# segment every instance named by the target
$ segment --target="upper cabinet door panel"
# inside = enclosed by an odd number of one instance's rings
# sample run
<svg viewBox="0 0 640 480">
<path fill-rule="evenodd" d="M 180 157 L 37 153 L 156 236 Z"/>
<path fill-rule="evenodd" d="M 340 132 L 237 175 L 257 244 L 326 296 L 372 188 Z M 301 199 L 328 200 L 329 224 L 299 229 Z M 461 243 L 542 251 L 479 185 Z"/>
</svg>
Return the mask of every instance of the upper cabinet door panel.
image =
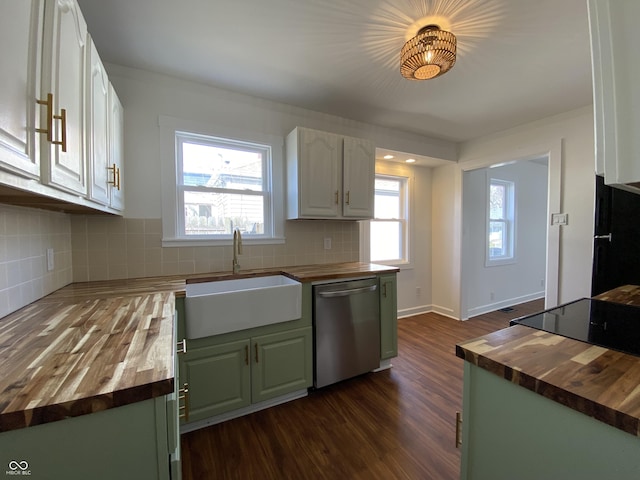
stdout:
<svg viewBox="0 0 640 480">
<path fill-rule="evenodd" d="M 340 137 L 330 133 L 312 130 L 300 129 L 298 149 L 299 160 L 300 210 L 301 216 L 308 216 L 337 217 L 339 213 L 339 198 L 341 194 L 339 184 L 340 150 Z"/>
<path fill-rule="evenodd" d="M 120 211 L 124 210 L 124 192 L 123 185 L 124 177 L 123 173 L 124 167 L 123 163 L 124 147 L 124 111 L 121 103 L 112 85 L 110 83 L 109 88 L 109 165 L 112 169 L 109 178 L 111 186 L 110 199 L 110 204 L 112 208 Z"/>
<path fill-rule="evenodd" d="M 375 178 L 375 145 L 368 140 L 349 137 L 345 137 L 343 149 L 343 216 L 353 218 L 373 218 Z"/>
<path fill-rule="evenodd" d="M 588 0 L 593 74 L 596 159 L 596 173 L 604 173 L 605 183 L 640 193 L 640 137 L 638 133 L 640 126 L 640 64 L 637 60 L 637 46 L 640 41 L 640 32 L 637 27 L 637 20 L 640 16 L 640 2 L 636 0 Z"/>
<path fill-rule="evenodd" d="M 35 131 L 39 110 L 36 103 L 39 93 L 40 80 L 42 27 L 44 4 L 42 0 L 9 0 L 2 3 L 0 17 L 0 92 L 0 167 L 22 175 L 36 178 L 40 176 L 39 137 Z"/>
<path fill-rule="evenodd" d="M 110 108 L 109 103 L 109 82 L 106 72 L 93 42 L 90 42 L 89 49 L 88 75 L 87 116 L 87 146 L 88 164 L 91 171 L 89 187 L 89 198 L 105 205 L 109 205 L 109 197 L 108 168 L 109 164 L 108 151 L 108 134 L 109 124 L 108 117 Z"/>
<path fill-rule="evenodd" d="M 43 94 L 51 92 L 54 96 L 54 110 L 56 115 L 64 116 L 62 110 L 66 111 L 66 123 L 61 119 L 54 120 L 54 139 L 66 145 L 52 144 L 48 150 L 47 168 L 43 172 L 45 182 L 66 190 L 84 195 L 87 191 L 85 160 L 84 119 L 85 111 L 85 75 L 88 41 L 86 24 L 76 0 L 56 0 L 48 3 L 45 12 L 45 41 L 49 43 L 45 50 L 43 75 L 47 75 L 43 88 Z"/>
</svg>

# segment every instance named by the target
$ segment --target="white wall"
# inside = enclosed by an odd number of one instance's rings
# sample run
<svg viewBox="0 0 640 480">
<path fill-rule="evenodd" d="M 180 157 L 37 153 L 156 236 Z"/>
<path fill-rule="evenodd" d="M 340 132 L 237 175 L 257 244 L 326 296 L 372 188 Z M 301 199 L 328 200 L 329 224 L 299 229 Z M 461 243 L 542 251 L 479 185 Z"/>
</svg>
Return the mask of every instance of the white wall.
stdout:
<svg viewBox="0 0 640 480">
<path fill-rule="evenodd" d="M 493 135 L 465 143 L 460 146 L 459 165 L 448 165 L 436 168 L 433 174 L 433 217 L 434 227 L 433 250 L 433 304 L 443 313 L 447 313 L 456 318 L 460 318 L 461 308 L 460 281 L 460 264 L 455 261 L 460 258 L 461 244 L 455 241 L 462 224 L 462 218 L 460 201 L 462 189 L 462 172 L 467 164 L 487 165 L 527 157 L 555 149 L 555 145 L 561 144 L 560 209 L 569 216 L 569 224 L 561 229 L 559 237 L 560 247 L 558 289 L 558 302 L 563 303 L 590 294 L 594 200 L 594 144 L 592 107 L 584 108 L 535 122 Z M 552 186 L 557 179 L 551 178 Z"/>
<path fill-rule="evenodd" d="M 165 116 L 212 125 L 223 125 L 227 128 L 283 137 L 298 125 L 357 137 L 373 139 L 377 147 L 455 161 L 457 154 L 457 145 L 447 141 L 384 128 L 265 100 L 175 78 L 113 65 L 107 65 L 110 77 L 124 107 L 125 139 L 124 143 L 126 207 L 125 216 L 132 218 L 161 218 L 160 183 L 160 164 L 158 116 Z"/>
<path fill-rule="evenodd" d="M 407 316 L 431 311 L 431 239 L 432 235 L 431 206 L 432 199 L 431 182 L 432 168 L 423 167 L 401 163 L 378 160 L 376 164 L 376 173 L 406 177 L 409 181 L 409 223 L 410 229 L 408 233 L 409 247 L 409 263 L 400 265 L 401 270 L 398 274 L 398 310 L 399 316 Z M 360 257 L 362 261 L 369 262 L 367 238 L 365 234 L 361 239 Z"/>
<path fill-rule="evenodd" d="M 273 102 L 187 81 L 114 65 L 107 65 L 110 77 L 123 104 L 125 117 L 125 172 L 123 177 L 126 199 L 125 218 L 130 219 L 144 219 L 144 224 L 161 217 L 159 132 L 158 116 L 167 116 L 210 125 L 223 125 L 229 128 L 283 137 L 297 125 L 374 140 L 377 147 L 454 161 L 457 157 L 457 145 L 450 142 L 380 127 Z M 413 266 L 400 272 L 398 276 L 399 310 L 405 314 L 430 310 L 431 299 L 431 169 L 415 167 L 409 169 L 414 181 L 415 224 L 411 240 L 414 248 Z M 294 238 L 305 237 L 305 245 L 294 245 L 289 242 L 280 248 L 262 265 L 275 267 L 280 265 L 278 259 L 291 259 L 291 253 L 310 248 L 317 243 L 319 247 L 295 258 L 304 261 L 309 258 L 332 259 L 323 255 L 321 237 L 324 233 L 314 233 L 323 221 L 294 225 L 308 228 Z M 83 253 L 83 264 L 73 272 L 80 279 L 111 277 L 108 265 L 91 265 L 94 256 Z M 121 277 L 147 271 L 158 257 L 175 256 L 165 248 L 159 248 L 154 239 L 149 267 L 134 268 L 130 273 L 119 268 L 113 271 Z M 226 253 L 212 246 L 207 254 L 211 265 L 215 266 Z M 293 239 L 291 222 L 287 222 L 285 233 Z M 194 257 L 202 256 L 199 247 L 188 253 Z M 260 266 L 259 258 L 255 257 L 255 262 L 242 264 Z M 347 249 L 337 260 L 351 254 L 351 249 Z M 91 244 L 87 244 L 85 250 L 90 251 Z M 416 287 L 420 288 L 420 297 L 416 293 Z"/>
<path fill-rule="evenodd" d="M 462 264 L 463 298 L 461 316 L 465 318 L 538 298 L 544 297 L 545 262 L 546 254 L 547 179 L 548 169 L 546 163 L 531 161 L 520 161 L 495 168 L 484 168 L 463 172 L 463 249 Z M 487 235 L 488 177 L 513 182 L 515 192 L 514 241 L 515 257 L 513 262 L 487 266 L 486 261 Z"/>
</svg>

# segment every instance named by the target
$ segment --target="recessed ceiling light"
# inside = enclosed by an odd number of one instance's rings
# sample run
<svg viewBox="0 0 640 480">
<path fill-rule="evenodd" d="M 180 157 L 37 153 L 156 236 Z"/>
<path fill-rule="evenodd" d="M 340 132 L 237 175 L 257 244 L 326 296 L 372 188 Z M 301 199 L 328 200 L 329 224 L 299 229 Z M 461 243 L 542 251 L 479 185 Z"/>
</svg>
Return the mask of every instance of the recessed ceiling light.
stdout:
<svg viewBox="0 0 640 480">
<path fill-rule="evenodd" d="M 386 155 L 382 158 L 389 160 L 389 159 L 393 159 L 395 157 L 392 155 L 388 154 Z"/>
<path fill-rule="evenodd" d="M 406 160 L 406 163 L 415 163 L 416 161 L 415 159 L 411 158 L 410 158 Z"/>
</svg>

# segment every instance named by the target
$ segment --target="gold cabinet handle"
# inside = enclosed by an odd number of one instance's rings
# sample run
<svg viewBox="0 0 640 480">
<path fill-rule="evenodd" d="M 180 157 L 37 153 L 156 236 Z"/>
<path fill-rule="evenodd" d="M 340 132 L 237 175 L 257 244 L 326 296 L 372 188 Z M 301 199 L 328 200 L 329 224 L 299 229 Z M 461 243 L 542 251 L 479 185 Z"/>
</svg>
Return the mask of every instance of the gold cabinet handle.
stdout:
<svg viewBox="0 0 640 480">
<path fill-rule="evenodd" d="M 53 120 L 53 116 L 52 112 L 53 108 L 53 96 L 52 92 L 47 94 L 47 99 L 45 100 L 36 99 L 36 103 L 39 105 L 46 105 L 46 128 L 36 128 L 35 131 L 39 133 L 46 133 L 47 137 L 47 141 L 51 142 L 53 133 L 52 132 Z"/>
<path fill-rule="evenodd" d="M 185 337 L 181 342 L 178 342 L 178 347 L 176 351 L 176 353 L 181 354 L 186 354 L 187 352 L 187 341 Z"/>
<path fill-rule="evenodd" d="M 245 345 L 245 365 L 249 365 L 249 346 L 247 345 Z"/>
<path fill-rule="evenodd" d="M 48 92 L 46 100 L 35 99 L 37 104 L 46 106 L 46 128 L 36 128 L 35 131 L 39 133 L 46 133 L 48 141 L 52 144 L 57 145 L 61 145 L 63 153 L 67 151 L 66 116 L 66 109 L 61 109 L 60 115 L 53 115 L 53 94 Z M 61 121 L 61 140 L 58 141 L 53 139 L 53 120 L 55 119 Z"/>
<path fill-rule="evenodd" d="M 387 283 L 389 282 L 384 282 L 383 285 L 383 297 L 386 298 L 387 296 Z"/>
<path fill-rule="evenodd" d="M 179 414 L 179 418 L 184 419 L 187 423 L 189 420 L 189 387 L 188 383 L 184 383 L 183 388 L 179 389 L 179 393 L 178 400 L 180 402 L 184 402 L 178 408 L 181 413 Z"/>
<path fill-rule="evenodd" d="M 66 109 L 61 109 L 61 115 L 53 115 L 53 118 L 61 120 L 61 140 L 57 141 L 51 140 L 51 143 L 55 145 L 62 145 L 62 151 L 65 152 L 67 151 L 67 144 L 66 121 Z"/>
<path fill-rule="evenodd" d="M 336 190 L 335 195 L 335 204 L 337 205 L 339 202 L 339 192 L 340 191 Z"/>
<path fill-rule="evenodd" d="M 255 362 L 257 363 L 259 362 L 258 349 L 258 345 L 257 343 L 254 345 L 255 349 Z"/>
<path fill-rule="evenodd" d="M 106 168 L 111 172 L 113 178 L 112 180 L 108 180 L 108 183 L 118 190 L 120 190 L 120 167 L 119 169 L 115 163 L 111 166 Z"/>
<path fill-rule="evenodd" d="M 346 196 L 346 204 L 349 205 L 350 203 L 350 191 L 347 191 Z"/>
<path fill-rule="evenodd" d="M 462 416 L 461 412 L 457 411 L 456 414 L 455 435 L 455 447 L 458 448 L 462 445 L 462 437 L 461 433 L 462 425 Z"/>
</svg>

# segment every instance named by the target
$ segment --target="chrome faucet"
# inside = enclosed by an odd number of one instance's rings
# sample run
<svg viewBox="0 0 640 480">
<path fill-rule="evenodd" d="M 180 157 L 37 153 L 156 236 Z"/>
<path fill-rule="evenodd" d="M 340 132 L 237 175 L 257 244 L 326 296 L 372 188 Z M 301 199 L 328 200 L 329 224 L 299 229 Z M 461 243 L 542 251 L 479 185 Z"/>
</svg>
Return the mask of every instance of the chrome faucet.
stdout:
<svg viewBox="0 0 640 480">
<path fill-rule="evenodd" d="M 239 229 L 234 229 L 233 242 L 233 273 L 235 274 L 239 272 L 240 266 L 238 259 L 238 255 L 242 254 L 242 237 Z"/>
</svg>

